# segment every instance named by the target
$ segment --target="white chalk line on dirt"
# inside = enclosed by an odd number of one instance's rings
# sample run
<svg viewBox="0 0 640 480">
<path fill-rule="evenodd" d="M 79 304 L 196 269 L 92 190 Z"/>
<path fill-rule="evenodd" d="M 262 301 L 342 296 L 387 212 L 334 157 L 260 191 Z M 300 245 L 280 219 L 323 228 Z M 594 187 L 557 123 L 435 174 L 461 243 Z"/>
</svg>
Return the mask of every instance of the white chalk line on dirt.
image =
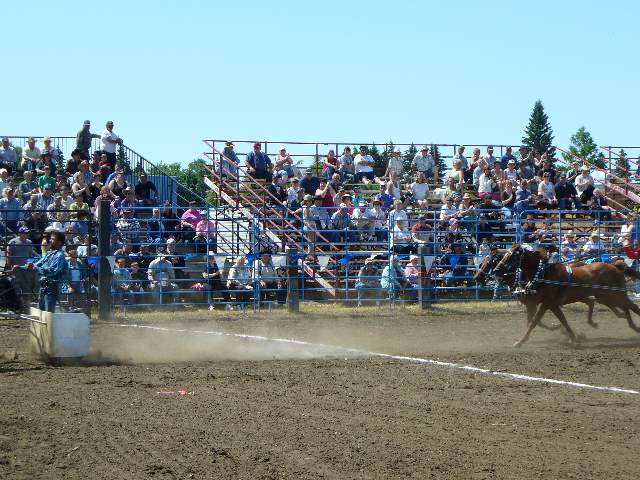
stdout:
<svg viewBox="0 0 640 480">
<path fill-rule="evenodd" d="M 135 328 L 177 333 L 202 334 L 224 337 L 225 336 L 259 341 L 285 343 L 332 350 L 338 350 L 362 356 L 376 357 L 421 364 L 433 365 L 467 372 L 531 382 L 564 386 L 615 393 L 621 393 L 639 395 L 640 391 L 610 386 L 599 386 L 576 382 L 498 371 L 451 362 L 441 361 L 432 359 L 374 352 L 339 346 L 308 342 L 300 340 L 280 338 L 272 338 L 263 336 L 215 331 L 182 329 L 132 324 L 111 324 L 114 326 Z"/>
</svg>

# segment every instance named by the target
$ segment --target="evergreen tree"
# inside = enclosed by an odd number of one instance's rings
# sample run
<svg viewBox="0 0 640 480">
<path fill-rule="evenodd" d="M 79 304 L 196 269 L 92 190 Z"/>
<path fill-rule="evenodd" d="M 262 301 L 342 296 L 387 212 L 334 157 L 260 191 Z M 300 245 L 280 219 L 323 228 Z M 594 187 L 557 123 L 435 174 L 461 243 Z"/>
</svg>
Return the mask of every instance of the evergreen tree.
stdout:
<svg viewBox="0 0 640 480">
<path fill-rule="evenodd" d="M 544 108 L 540 100 L 535 103 L 522 141 L 524 145 L 540 153 L 547 152 L 549 159 L 553 162 L 555 159 L 555 149 L 553 146 L 553 131 L 549 123 L 548 115 L 545 113 Z"/>
<path fill-rule="evenodd" d="M 318 154 L 313 157 L 312 163 L 310 168 L 313 170 L 313 175 L 317 176 L 321 175 L 323 164 L 324 163 L 322 155 Z"/>
<path fill-rule="evenodd" d="M 617 177 L 624 178 L 630 178 L 630 165 L 627 156 L 626 152 L 622 148 L 618 153 L 618 157 L 616 161 L 615 170 L 614 172 Z"/>
<path fill-rule="evenodd" d="M 372 157 L 374 161 L 374 165 L 373 167 L 374 171 L 374 175 L 379 176 L 379 177 L 384 175 L 386 168 L 386 164 L 385 160 L 375 144 L 368 147 L 368 154 Z"/>
<path fill-rule="evenodd" d="M 434 159 L 434 163 L 438 170 L 438 174 L 440 180 L 444 179 L 444 173 L 448 170 L 444 157 L 440 153 L 437 145 L 433 144 L 431 147 L 431 153 Z"/>
<path fill-rule="evenodd" d="M 403 168 L 406 172 L 410 172 L 411 170 L 411 164 L 415 156 L 418 152 L 417 147 L 412 143 L 410 147 L 404 152 L 403 159 Z"/>
<path fill-rule="evenodd" d="M 124 170 L 125 175 L 131 175 L 132 171 L 129 159 L 127 154 L 123 146 L 119 145 L 117 152 L 116 159 L 116 165 L 117 165 Z"/>
<path fill-rule="evenodd" d="M 56 164 L 56 168 L 58 172 L 63 172 L 65 168 L 65 160 L 63 151 L 56 145 L 55 149 L 57 150 L 57 154 L 58 154 L 57 158 L 55 162 Z"/>
<path fill-rule="evenodd" d="M 562 155 L 565 161 L 568 163 L 575 161 L 577 157 L 585 160 L 591 164 L 601 168 L 605 168 L 605 163 L 603 154 L 598 152 L 597 145 L 588 131 L 583 126 L 579 128 L 577 132 L 570 137 L 570 141 L 569 152 L 572 154 L 563 153 Z"/>
</svg>

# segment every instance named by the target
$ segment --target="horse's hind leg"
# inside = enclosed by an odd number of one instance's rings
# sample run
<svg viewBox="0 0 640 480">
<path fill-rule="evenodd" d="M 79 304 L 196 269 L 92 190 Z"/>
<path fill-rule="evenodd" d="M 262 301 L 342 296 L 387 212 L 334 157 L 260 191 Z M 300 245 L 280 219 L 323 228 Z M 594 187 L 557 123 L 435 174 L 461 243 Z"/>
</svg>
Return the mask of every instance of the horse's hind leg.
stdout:
<svg viewBox="0 0 640 480">
<path fill-rule="evenodd" d="M 598 324 L 597 323 L 593 321 L 593 314 L 595 302 L 595 300 L 590 298 L 588 298 L 581 301 L 584 303 L 588 306 L 588 315 L 587 324 L 593 328 L 598 328 Z"/>
<path fill-rule="evenodd" d="M 527 324 L 532 320 L 537 310 L 537 305 L 534 301 L 530 301 L 526 303 L 527 311 Z M 539 327 L 550 331 L 554 331 L 559 329 L 562 325 L 554 325 L 548 326 L 542 322 L 542 319 L 539 319 L 538 324 Z"/>
<path fill-rule="evenodd" d="M 559 306 L 554 306 L 549 308 L 556 316 L 560 322 L 564 327 L 566 331 L 569 336 L 570 342 L 573 343 L 577 340 L 574 333 L 570 327 L 566 318 Z"/>
<path fill-rule="evenodd" d="M 514 344 L 514 347 L 519 347 L 527 341 L 532 331 L 547 311 L 548 307 L 543 305 L 540 305 L 539 309 L 533 318 L 529 318 L 527 330 L 521 339 Z"/>
<path fill-rule="evenodd" d="M 625 295 L 625 299 L 626 301 L 621 308 L 624 310 L 627 320 L 629 327 L 640 334 L 640 327 L 637 326 L 632 319 L 630 311 L 632 311 L 640 316 L 640 308 Z"/>
</svg>

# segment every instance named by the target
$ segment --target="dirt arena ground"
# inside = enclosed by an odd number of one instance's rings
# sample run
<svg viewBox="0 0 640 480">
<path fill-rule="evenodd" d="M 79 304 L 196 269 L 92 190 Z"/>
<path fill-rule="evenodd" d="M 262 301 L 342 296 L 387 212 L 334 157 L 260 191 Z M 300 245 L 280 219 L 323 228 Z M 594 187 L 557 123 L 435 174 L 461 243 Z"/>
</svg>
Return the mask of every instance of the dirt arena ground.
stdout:
<svg viewBox="0 0 640 480">
<path fill-rule="evenodd" d="M 584 338 L 578 348 L 569 347 L 560 333 L 536 330 L 530 342 L 518 351 L 511 346 L 525 328 L 522 309 L 513 304 L 439 306 L 424 314 L 414 309 L 369 308 L 358 311 L 333 307 L 314 307 L 292 318 L 281 311 L 246 317 L 220 312 L 180 312 L 127 318 L 123 324 L 149 323 L 172 330 L 187 329 L 201 332 L 192 333 L 100 325 L 93 327 L 94 362 L 85 366 L 49 367 L 26 352 L 26 328 L 14 322 L 0 321 L 0 479 L 139 479 L 234 479 L 335 479 L 456 478 L 467 479 L 594 478 L 637 479 L 640 474 L 640 395 L 537 383 L 379 357 L 369 357 L 338 349 L 241 339 L 202 332 L 228 332 L 290 338 L 369 351 L 437 359 L 490 369 L 590 384 L 640 390 L 640 337 L 608 312 L 597 310 L 598 330 L 587 327 L 584 309 L 567 309 L 570 322 Z M 187 394 L 160 393 L 182 390 Z"/>
</svg>

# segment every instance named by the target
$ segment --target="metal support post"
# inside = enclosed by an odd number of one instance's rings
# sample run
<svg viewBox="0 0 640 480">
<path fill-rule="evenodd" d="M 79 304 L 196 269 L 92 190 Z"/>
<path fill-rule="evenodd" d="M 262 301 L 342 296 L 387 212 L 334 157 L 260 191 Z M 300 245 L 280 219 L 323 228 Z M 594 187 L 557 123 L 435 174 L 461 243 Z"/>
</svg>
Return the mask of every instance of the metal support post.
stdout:
<svg viewBox="0 0 640 480">
<path fill-rule="evenodd" d="M 101 201 L 100 210 L 98 232 L 98 247 L 99 257 L 98 280 L 98 315 L 100 320 L 107 321 L 111 319 L 112 313 L 112 300 L 111 283 L 112 277 L 110 265 L 107 257 L 111 254 L 111 207 L 109 201 Z"/>
<path fill-rule="evenodd" d="M 422 310 L 428 309 L 431 305 L 432 300 L 431 295 L 431 282 L 429 277 L 429 273 L 427 269 L 425 258 L 429 253 L 429 248 L 425 245 L 420 245 L 418 249 L 420 269 L 419 303 Z"/>
<path fill-rule="evenodd" d="M 287 261 L 287 305 L 289 313 L 299 313 L 299 304 L 300 274 L 298 264 L 298 249 L 294 246 L 286 247 Z"/>
</svg>

